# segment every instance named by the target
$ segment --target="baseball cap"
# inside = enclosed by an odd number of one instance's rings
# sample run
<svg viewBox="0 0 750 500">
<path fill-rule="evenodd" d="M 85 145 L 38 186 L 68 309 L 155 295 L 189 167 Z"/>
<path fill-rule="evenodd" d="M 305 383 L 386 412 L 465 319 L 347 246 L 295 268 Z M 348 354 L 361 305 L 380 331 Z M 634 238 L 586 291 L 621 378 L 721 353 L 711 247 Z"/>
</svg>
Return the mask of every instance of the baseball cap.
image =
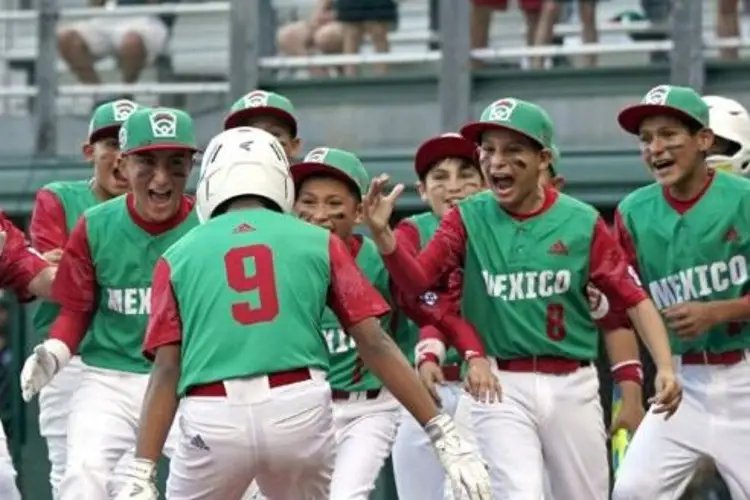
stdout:
<svg viewBox="0 0 750 500">
<path fill-rule="evenodd" d="M 225 118 L 224 125 L 225 130 L 240 126 L 241 121 L 253 116 L 266 115 L 273 116 L 287 123 L 291 128 L 292 135 L 296 137 L 297 133 L 297 122 L 294 107 L 289 99 L 277 93 L 260 90 L 254 90 L 236 101 L 232 106 L 229 113 Z"/>
<path fill-rule="evenodd" d="M 619 125 L 626 131 L 632 134 L 638 134 L 641 123 L 649 117 L 663 115 L 670 116 L 689 123 L 693 123 L 705 128 L 709 128 L 709 107 L 703 100 L 700 94 L 691 88 L 678 86 L 661 85 L 651 89 L 643 98 L 639 104 L 627 107 L 620 111 L 618 118 Z"/>
<path fill-rule="evenodd" d="M 307 178 L 313 175 L 319 174 L 336 178 L 348 184 L 353 185 L 361 197 L 367 191 L 369 183 L 369 176 L 359 158 L 351 152 L 339 149 L 322 147 L 314 149 L 299 163 L 291 167 L 291 173 L 297 188 Z"/>
<path fill-rule="evenodd" d="M 478 163 L 478 153 L 476 144 L 466 139 L 458 133 L 446 133 L 439 136 L 431 138 L 421 144 L 415 156 L 414 166 L 417 176 L 421 178 L 439 161 L 446 158 L 452 157 L 465 159 L 473 164 Z"/>
<path fill-rule="evenodd" d="M 140 108 L 131 114 L 120 128 L 119 135 L 120 149 L 123 154 L 128 154 L 146 151 L 169 149 L 185 149 L 194 151 L 198 150 L 196 143 L 193 119 L 186 112 L 172 108 Z"/>
<path fill-rule="evenodd" d="M 94 111 L 89 123 L 88 136 L 89 143 L 93 143 L 103 137 L 116 135 L 123 122 L 140 106 L 134 102 L 126 99 L 119 99 L 99 105 Z"/>
<path fill-rule="evenodd" d="M 513 98 L 504 98 L 494 102 L 485 108 L 478 122 L 470 123 L 461 128 L 461 134 L 467 139 L 475 143 L 480 143 L 482 133 L 491 130 L 510 130 L 521 134 L 531 139 L 544 148 L 549 148 L 552 144 L 554 136 L 554 125 L 548 113 L 541 107 L 531 102 Z"/>
</svg>

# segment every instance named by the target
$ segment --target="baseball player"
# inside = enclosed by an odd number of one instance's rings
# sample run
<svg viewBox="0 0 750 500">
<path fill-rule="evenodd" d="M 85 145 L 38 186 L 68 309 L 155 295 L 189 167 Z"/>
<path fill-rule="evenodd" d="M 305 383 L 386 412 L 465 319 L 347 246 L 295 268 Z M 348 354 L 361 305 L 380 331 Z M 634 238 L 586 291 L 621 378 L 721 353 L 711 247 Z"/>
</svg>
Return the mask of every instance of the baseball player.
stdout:
<svg viewBox="0 0 750 500">
<path fill-rule="evenodd" d="M 273 135 L 280 143 L 292 163 L 298 157 L 302 143 L 298 135 L 298 126 L 294 106 L 288 98 L 276 93 L 255 89 L 239 99 L 232 105 L 224 123 L 224 130 L 228 130 L 236 127 L 247 126 L 261 129 Z"/>
<path fill-rule="evenodd" d="M 331 356 L 331 363 L 328 380 L 332 388 L 334 420 L 338 445 L 330 495 L 331 499 L 367 499 L 386 458 L 390 453 L 400 417 L 400 406 L 373 373 L 364 369 L 353 339 L 341 328 L 332 311 L 327 310 L 323 319 L 323 331 Z M 333 232 L 344 241 L 364 274 L 377 290 L 393 304 L 400 302 L 391 292 L 391 283 L 376 247 L 368 238 L 354 235 L 354 230 L 361 217 L 361 197 L 369 182 L 368 174 L 359 159 L 353 153 L 333 148 L 317 148 L 310 152 L 301 163 L 294 165 L 291 170 L 297 193 L 294 209 L 298 216 L 304 220 Z M 394 310 L 393 315 L 382 317 L 381 324 L 410 357 L 414 351 L 415 341 L 411 325 L 401 321 L 400 310 Z M 480 371 L 484 368 L 484 380 L 494 382 L 488 363 L 470 360 L 483 356 L 483 348 L 475 332 L 466 326 L 471 341 L 469 361 L 472 371 Z M 485 392 L 483 386 L 478 392 Z"/>
<path fill-rule="evenodd" d="M 24 235 L 4 214 L 0 212 L 0 288 L 12 288 L 20 301 L 25 302 L 32 300 L 34 296 L 49 297 L 52 282 L 55 275 L 54 268 L 37 252 L 30 247 Z M 0 498 L 11 500 L 20 500 L 20 496 L 15 483 L 16 472 L 14 468 L 3 427 L 0 424 Z"/>
<path fill-rule="evenodd" d="M 387 175 L 374 180 L 363 205 L 365 217 L 393 279 L 408 292 L 418 294 L 459 267 L 464 269 L 462 313 L 480 332 L 503 385 L 503 403 L 495 406 L 472 402 L 472 420 L 479 444 L 492 472 L 494 498 L 540 498 L 545 468 L 552 489 L 559 498 L 606 499 L 609 483 L 603 422 L 598 395 L 598 377 L 592 362 L 598 355 L 598 332 L 592 320 L 585 288 L 590 281 L 612 300 L 623 305 L 649 347 L 659 369 L 657 392 L 658 411 L 671 415 L 679 404 L 680 390 L 674 374 L 665 328 L 655 307 L 632 277 L 624 255 L 594 208 L 540 184 L 540 174 L 550 163 L 555 130 L 547 113 L 535 104 L 507 97 L 489 105 L 478 122 L 463 127 L 463 136 L 481 144 L 481 165 L 491 190 L 469 197 L 444 215 L 436 233 L 417 258 L 398 245 L 387 222 L 403 186 L 397 186 L 388 196 L 382 194 Z"/>
<path fill-rule="evenodd" d="M 203 224 L 167 251 L 153 273 L 152 312 L 143 351 L 156 359 L 144 404 L 132 480 L 121 499 L 156 499 L 153 471 L 179 403 L 184 434 L 172 462 L 167 497 L 185 499 L 238 499 L 254 477 L 270 499 L 328 498 L 335 448 L 332 422 L 331 391 L 325 380 L 329 356 L 325 339 L 320 335 L 324 308 L 329 305 L 344 328 L 355 338 L 362 361 L 423 422 L 435 441 L 435 448 L 453 479 L 475 499 L 489 498 L 489 478 L 481 462 L 461 440 L 447 415 L 440 413 L 392 340 L 382 331 L 376 318 L 389 312 L 388 306 L 363 276 L 342 240 L 330 232 L 287 215 L 294 203 L 294 189 L 287 158 L 277 140 L 264 131 L 244 126 L 223 132 L 211 141 L 204 156 L 199 183 L 197 209 Z"/>
<path fill-rule="evenodd" d="M 657 182 L 633 192 L 620 203 L 614 216 L 618 238 L 668 325 L 685 400 L 669 423 L 648 413 L 634 437 L 620 467 L 613 494 L 613 499 L 662 499 L 678 497 L 686 487 L 701 457 L 712 457 L 733 498 L 750 498 L 750 480 L 746 465 L 750 460 L 750 431 L 746 422 L 750 403 L 750 361 L 746 358 L 750 343 L 750 308 L 747 258 L 750 253 L 750 181 L 709 167 L 706 160 L 714 148 L 715 136 L 711 129 L 709 105 L 693 89 L 663 84 L 650 90 L 640 103 L 623 109 L 617 118 L 622 129 L 638 137 L 642 157 Z"/>
<path fill-rule="evenodd" d="M 23 367 L 21 378 L 24 399 L 28 401 L 68 363 L 73 353 L 79 352 L 84 366 L 79 388 L 74 395 L 68 428 L 67 465 L 59 490 L 60 500 L 108 499 L 107 483 L 118 460 L 134 446 L 140 407 L 146 388 L 150 363 L 141 354 L 141 346 L 149 313 L 153 265 L 166 249 L 197 224 L 193 202 L 184 192 L 196 148 L 193 120 L 183 111 L 166 108 L 142 108 L 133 112 L 119 129 L 120 167 L 133 192 L 88 209 L 76 224 L 66 244 L 54 287 L 54 297 L 62 307 L 50 330 L 49 338 L 36 348 Z"/>
<path fill-rule="evenodd" d="M 706 161 L 709 167 L 732 172 L 745 177 L 750 176 L 750 116 L 744 106 L 734 100 L 719 96 L 704 96 L 703 100 L 709 107 L 709 120 L 710 126 L 714 133 L 714 141 Z"/>
<path fill-rule="evenodd" d="M 83 157 L 94 165 L 94 177 L 88 181 L 56 182 L 47 185 L 37 192 L 30 225 L 31 244 L 49 259 L 53 259 L 58 262 L 71 231 L 85 210 L 97 204 L 125 193 L 128 189 L 128 181 L 117 162 L 119 151 L 118 132 L 122 123 L 138 107 L 134 102 L 127 100 L 118 100 L 98 106 L 91 117 L 87 140 L 83 147 Z M 67 425 L 72 397 L 80 382 L 83 366 L 78 355 L 74 355 L 68 364 L 39 394 L 39 423 L 41 435 L 46 439 L 50 464 L 50 481 L 53 498 L 57 499 L 57 490 L 65 469 Z M 51 302 L 38 302 L 32 317 L 35 332 L 44 339 L 59 310 L 58 306 Z"/>
<path fill-rule="evenodd" d="M 476 146 L 457 134 L 444 134 L 425 141 L 416 152 L 414 163 L 420 197 L 429 205 L 430 211 L 412 216 L 400 222 L 395 231 L 399 244 L 410 245 L 417 253 L 433 235 L 443 214 L 459 201 L 485 188 L 485 184 L 479 167 Z M 451 491 L 445 491 L 445 474 L 431 448 L 429 438 L 419 424 L 411 415 L 403 411 L 392 453 L 395 481 L 399 497 L 412 500 L 431 500 L 442 499 Z M 462 393 L 461 372 L 461 355 L 454 349 L 446 350 L 444 340 L 437 344 L 432 339 L 437 338 L 442 339 L 446 336 L 433 325 L 425 325 L 420 329 L 425 332 L 423 341 L 412 352 L 420 353 L 415 359 L 422 381 L 435 392 L 440 400 L 444 411 L 454 417 Z M 457 283 L 460 291 L 459 276 L 450 285 Z M 456 295 L 456 291 L 449 291 L 448 296 Z M 464 437 L 470 438 L 470 433 L 464 433 Z"/>
</svg>

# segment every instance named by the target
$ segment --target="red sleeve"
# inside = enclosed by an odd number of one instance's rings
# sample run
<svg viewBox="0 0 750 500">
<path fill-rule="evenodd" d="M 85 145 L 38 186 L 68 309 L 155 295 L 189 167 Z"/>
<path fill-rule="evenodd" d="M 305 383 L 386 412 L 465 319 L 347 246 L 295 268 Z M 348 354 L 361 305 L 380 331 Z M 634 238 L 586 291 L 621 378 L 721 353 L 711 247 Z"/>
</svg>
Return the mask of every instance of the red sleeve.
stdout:
<svg viewBox="0 0 750 500">
<path fill-rule="evenodd" d="M 407 249 L 414 255 L 418 254 L 421 247 L 421 239 L 417 228 L 410 220 L 403 220 L 398 224 L 394 230 L 394 236 L 398 246 L 403 246 L 403 248 Z"/>
<path fill-rule="evenodd" d="M 625 225 L 619 212 L 616 209 L 614 216 L 614 235 L 617 241 L 624 252 L 628 262 L 634 269 L 637 274 L 638 272 L 638 268 L 635 247 L 632 238 Z"/>
<path fill-rule="evenodd" d="M 438 327 L 444 336 L 459 352 L 463 359 L 467 359 L 478 356 L 485 356 L 485 350 L 479 334 L 472 324 L 459 316 L 454 314 L 446 314 L 436 326 Z"/>
<path fill-rule="evenodd" d="M 647 295 L 635 280 L 625 253 L 610 232 L 603 220 L 598 219 L 594 229 L 590 254 L 590 281 L 615 305 L 623 309 L 628 309 L 647 299 Z"/>
<path fill-rule="evenodd" d="M 419 333 L 419 340 L 438 340 L 447 346 L 450 343 L 442 332 L 435 327 L 431 325 L 427 325 L 420 328 Z"/>
<path fill-rule="evenodd" d="M 390 310 L 389 305 L 363 275 L 343 241 L 335 235 L 331 235 L 329 246 L 329 254 L 331 270 L 331 281 L 328 299 L 328 304 L 339 319 L 343 330 L 353 326 L 368 318 L 381 316 L 387 314 Z"/>
<path fill-rule="evenodd" d="M 398 286 L 410 295 L 419 295 L 426 291 L 430 286 L 438 282 L 442 276 L 457 268 L 461 267 L 465 250 L 466 231 L 457 208 L 453 208 L 445 214 L 434 236 L 418 256 L 410 255 L 408 248 L 404 248 L 397 244 L 393 252 L 383 256 L 384 262 L 390 274 Z"/>
<path fill-rule="evenodd" d="M 168 262 L 163 259 L 159 259 L 154 270 L 151 288 L 151 305 L 150 314 L 143 345 L 143 353 L 148 359 L 153 359 L 159 347 L 167 345 L 180 343 L 182 338 L 182 326 L 180 314 L 171 281 L 171 270 Z"/>
<path fill-rule="evenodd" d="M 30 247 L 24 233 L 13 224 L 4 214 L 0 213 L 0 229 L 6 233 L 6 240 L 0 255 L 0 287 L 12 288 L 20 301 L 25 302 L 33 299 L 28 290 L 28 286 L 37 275 L 49 266 L 48 262 L 41 257 L 35 250 Z"/>
<path fill-rule="evenodd" d="M 30 223 L 29 230 L 33 247 L 42 252 L 47 252 L 56 249 L 63 249 L 68 238 L 67 231 L 67 225 L 64 210 L 60 201 L 56 194 L 48 190 L 42 189 L 37 193 Z"/>
<path fill-rule="evenodd" d="M 50 331 L 50 338 L 56 338 L 66 343 L 72 352 L 76 352 L 87 331 L 96 304 L 95 300 L 97 289 L 95 267 L 90 257 L 85 218 L 81 218 L 75 226 L 65 247 L 63 254 L 52 289 L 53 300 L 61 305 L 61 312 L 52 325 Z"/>
</svg>

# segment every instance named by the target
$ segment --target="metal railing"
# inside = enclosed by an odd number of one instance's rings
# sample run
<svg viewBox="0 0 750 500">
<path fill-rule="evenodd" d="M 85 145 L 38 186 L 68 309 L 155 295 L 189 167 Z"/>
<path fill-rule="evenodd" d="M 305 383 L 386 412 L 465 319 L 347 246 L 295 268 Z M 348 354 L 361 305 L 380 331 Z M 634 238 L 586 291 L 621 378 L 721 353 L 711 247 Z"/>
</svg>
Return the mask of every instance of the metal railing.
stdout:
<svg viewBox="0 0 750 500">
<path fill-rule="evenodd" d="M 38 10 L 0 11 L 0 22 L 13 23 L 25 22 L 36 23 L 37 29 L 36 85 L 0 87 L 0 97 L 35 97 L 37 101 L 35 108 L 38 130 L 37 146 L 41 153 L 54 154 L 55 148 L 55 101 L 57 96 L 95 96 L 125 94 L 217 94 L 226 96 L 227 102 L 258 85 L 260 71 L 347 65 L 374 65 L 435 64 L 438 70 L 444 129 L 469 118 L 470 83 L 466 74 L 470 61 L 517 60 L 533 57 L 622 54 L 644 54 L 658 52 L 673 52 L 673 80 L 685 80 L 705 53 L 719 48 L 750 47 L 749 39 L 708 40 L 704 45 L 696 32 L 702 34 L 702 12 L 698 3 L 687 0 L 675 0 L 674 17 L 670 29 L 672 40 L 560 45 L 525 47 L 502 47 L 470 50 L 469 45 L 469 1 L 440 2 L 441 50 L 426 50 L 405 53 L 318 55 L 306 57 L 278 57 L 262 52 L 259 41 L 271 8 L 271 0 L 236 0 L 130 6 L 110 8 L 74 8 L 58 9 L 58 0 L 39 0 Z M 60 20 L 68 20 L 158 14 L 169 14 L 177 16 L 201 16 L 219 14 L 227 18 L 227 49 L 229 60 L 226 82 L 141 82 L 133 84 L 58 85 L 57 70 L 56 26 Z M 643 21 L 598 23 L 599 33 L 630 34 L 665 32 L 665 26 Z M 570 35 L 580 33 L 580 25 L 558 25 L 555 34 Z"/>
</svg>

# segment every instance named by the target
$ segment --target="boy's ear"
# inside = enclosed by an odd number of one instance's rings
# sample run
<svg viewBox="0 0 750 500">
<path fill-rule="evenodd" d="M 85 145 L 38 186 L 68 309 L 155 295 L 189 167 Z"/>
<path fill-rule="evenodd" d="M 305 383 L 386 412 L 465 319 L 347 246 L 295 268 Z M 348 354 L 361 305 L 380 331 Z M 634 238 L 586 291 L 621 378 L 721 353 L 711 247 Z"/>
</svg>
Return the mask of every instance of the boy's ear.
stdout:
<svg viewBox="0 0 750 500">
<path fill-rule="evenodd" d="M 93 161 L 94 150 L 94 146 L 88 142 L 87 142 L 83 144 L 82 145 L 82 154 L 85 161 L 89 162 Z"/>
<path fill-rule="evenodd" d="M 356 225 L 362 224 L 364 221 L 363 206 L 361 202 L 356 205 L 355 219 L 354 217 L 354 220 Z"/>
<path fill-rule="evenodd" d="M 416 188 L 421 200 L 425 203 L 427 201 L 426 197 L 426 193 L 424 185 L 424 183 L 420 180 L 415 183 Z"/>
<path fill-rule="evenodd" d="M 300 138 L 293 138 L 290 143 L 291 155 L 289 159 L 290 163 L 295 162 L 299 157 L 300 152 L 302 147 L 302 142 Z"/>
</svg>

